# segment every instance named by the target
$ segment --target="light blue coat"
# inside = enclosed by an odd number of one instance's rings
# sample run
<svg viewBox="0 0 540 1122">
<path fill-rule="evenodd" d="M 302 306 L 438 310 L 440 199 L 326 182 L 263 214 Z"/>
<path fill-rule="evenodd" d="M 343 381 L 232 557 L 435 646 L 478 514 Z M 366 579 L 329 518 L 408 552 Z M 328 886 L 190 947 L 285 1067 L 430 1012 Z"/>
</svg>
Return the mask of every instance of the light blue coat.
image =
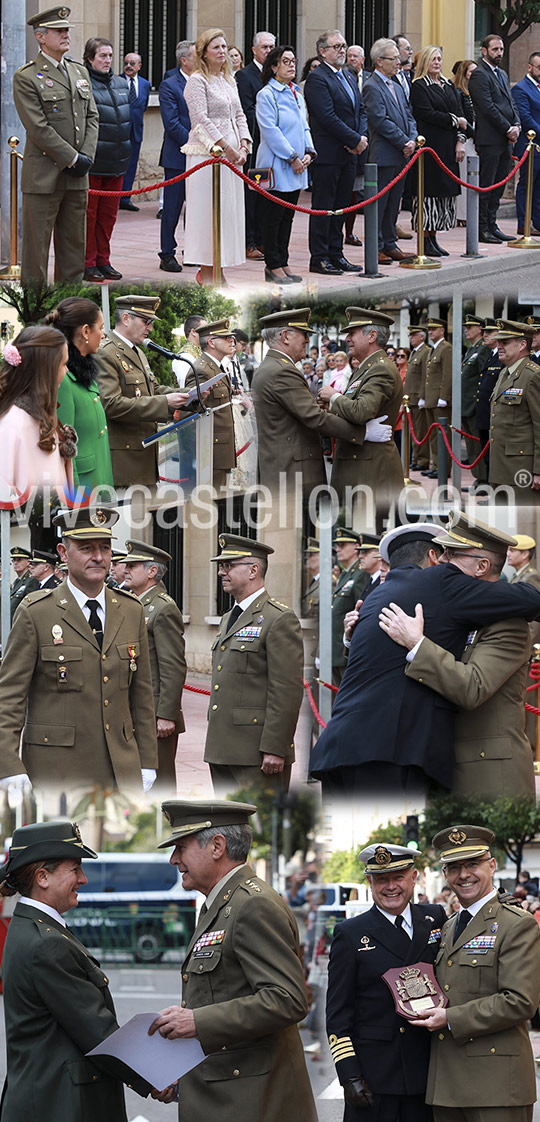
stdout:
<svg viewBox="0 0 540 1122">
<path fill-rule="evenodd" d="M 256 160 L 256 167 L 272 167 L 274 172 L 275 190 L 288 192 L 306 188 L 308 184 L 308 173 L 306 168 L 301 174 L 294 174 L 288 159 L 295 151 L 302 159 L 307 149 L 315 149 L 308 125 L 305 103 L 298 86 L 294 85 L 292 89 L 272 78 L 259 92 L 256 99 L 256 115 L 261 137 L 261 142 L 257 151 Z"/>
</svg>

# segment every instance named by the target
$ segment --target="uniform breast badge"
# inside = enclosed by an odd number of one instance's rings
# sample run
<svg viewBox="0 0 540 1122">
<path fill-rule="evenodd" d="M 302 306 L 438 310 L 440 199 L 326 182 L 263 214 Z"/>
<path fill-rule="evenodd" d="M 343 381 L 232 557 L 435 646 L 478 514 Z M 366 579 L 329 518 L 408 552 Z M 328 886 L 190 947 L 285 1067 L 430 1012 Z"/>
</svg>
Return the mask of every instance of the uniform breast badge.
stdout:
<svg viewBox="0 0 540 1122">
<path fill-rule="evenodd" d="M 137 670 L 136 653 L 135 649 L 132 645 L 128 646 L 128 651 L 130 658 L 130 670 L 133 672 Z"/>
<path fill-rule="evenodd" d="M 54 645 L 60 645 L 64 643 L 63 636 L 63 631 L 61 626 L 57 624 L 52 626 L 51 632 L 52 636 Z"/>
<path fill-rule="evenodd" d="M 370 939 L 369 936 L 363 936 L 361 939 L 361 946 L 357 948 L 360 951 L 370 951 L 376 949 L 375 945 L 370 943 Z"/>
</svg>

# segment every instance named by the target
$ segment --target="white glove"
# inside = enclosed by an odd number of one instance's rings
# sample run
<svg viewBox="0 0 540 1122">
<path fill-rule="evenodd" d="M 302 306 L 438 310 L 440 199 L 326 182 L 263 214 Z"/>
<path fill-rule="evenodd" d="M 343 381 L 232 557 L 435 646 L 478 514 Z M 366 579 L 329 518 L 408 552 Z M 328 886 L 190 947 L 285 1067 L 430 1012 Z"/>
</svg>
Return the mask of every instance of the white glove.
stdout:
<svg viewBox="0 0 540 1122">
<path fill-rule="evenodd" d="M 441 398 L 439 398 L 437 402 L 437 408 L 443 408 L 447 406 L 447 401 Z"/>
<path fill-rule="evenodd" d="M 383 443 L 392 440 L 392 426 L 383 424 L 388 415 L 383 416 L 370 420 L 366 424 L 365 440 L 369 442 Z"/>
<path fill-rule="evenodd" d="M 425 406 L 425 399 L 419 399 L 417 405 L 418 403 L 418 408 L 424 408 Z"/>
<path fill-rule="evenodd" d="M 151 789 L 157 778 L 157 773 L 155 769 L 142 769 L 141 771 L 142 781 L 144 793 L 148 793 Z"/>
</svg>

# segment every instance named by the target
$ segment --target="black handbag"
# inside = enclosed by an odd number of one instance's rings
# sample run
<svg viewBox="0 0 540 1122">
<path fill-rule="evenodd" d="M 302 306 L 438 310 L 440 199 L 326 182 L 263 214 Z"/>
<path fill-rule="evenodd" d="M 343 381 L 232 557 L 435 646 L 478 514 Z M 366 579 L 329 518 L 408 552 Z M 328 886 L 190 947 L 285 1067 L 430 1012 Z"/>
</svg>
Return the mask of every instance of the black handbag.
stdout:
<svg viewBox="0 0 540 1122">
<path fill-rule="evenodd" d="M 252 168 L 248 170 L 248 178 L 253 181 L 256 185 L 261 187 L 269 191 L 273 190 L 275 186 L 275 181 L 274 172 L 272 167 L 266 167 L 264 168 Z M 250 184 L 247 185 L 250 190 L 254 190 L 254 187 Z"/>
</svg>

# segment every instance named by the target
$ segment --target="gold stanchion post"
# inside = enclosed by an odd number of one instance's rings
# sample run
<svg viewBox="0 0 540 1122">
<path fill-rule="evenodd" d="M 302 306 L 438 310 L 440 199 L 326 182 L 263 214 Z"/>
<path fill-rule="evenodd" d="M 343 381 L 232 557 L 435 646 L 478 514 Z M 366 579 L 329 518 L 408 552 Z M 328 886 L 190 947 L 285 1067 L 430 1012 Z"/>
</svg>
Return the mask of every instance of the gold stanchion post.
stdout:
<svg viewBox="0 0 540 1122">
<path fill-rule="evenodd" d="M 535 774 L 540 774 L 540 718 L 536 715 L 535 722 L 536 735 L 535 740 L 535 757 L 534 766 Z M 540 644 L 534 644 L 533 647 L 532 665 L 537 667 L 540 663 Z M 540 707 L 539 699 L 540 693 L 540 689 L 527 694 L 525 698 L 533 698 L 532 704 L 536 707 Z"/>
<path fill-rule="evenodd" d="M 418 206 L 417 257 L 399 262 L 400 267 L 411 269 L 432 269 L 441 267 L 441 263 L 429 257 L 424 255 L 424 212 L 423 208 L 424 200 L 424 154 L 422 149 L 425 144 L 425 137 L 419 135 L 416 142 L 420 152 L 417 162 L 417 172 L 418 176 L 417 187 Z"/>
<path fill-rule="evenodd" d="M 403 457 L 403 462 L 404 486 L 408 486 L 411 482 L 409 475 L 410 467 L 410 437 L 409 414 L 409 395 L 403 395 L 403 402 L 402 427 Z"/>
<path fill-rule="evenodd" d="M 8 267 L 1 275 L 5 278 L 20 279 L 21 271 L 18 259 L 18 169 L 17 160 L 24 158 L 17 150 L 20 142 L 17 136 L 9 136 L 8 143 L 11 149 L 10 162 L 10 263 Z"/>
<path fill-rule="evenodd" d="M 533 144 L 537 133 L 532 129 L 527 132 L 528 144 L 528 149 L 526 195 L 524 225 L 524 235 L 515 240 L 507 242 L 507 245 L 512 248 L 540 248 L 540 241 L 530 237 L 531 227 L 534 159 L 534 150 L 540 151 L 537 145 Z"/>
<path fill-rule="evenodd" d="M 215 286 L 218 286 L 221 280 L 221 165 L 218 163 L 212 165 L 212 208 L 213 230 L 213 282 Z M 217 145 L 211 149 L 211 154 L 216 157 L 221 157 L 223 154 L 223 149 Z"/>
</svg>

